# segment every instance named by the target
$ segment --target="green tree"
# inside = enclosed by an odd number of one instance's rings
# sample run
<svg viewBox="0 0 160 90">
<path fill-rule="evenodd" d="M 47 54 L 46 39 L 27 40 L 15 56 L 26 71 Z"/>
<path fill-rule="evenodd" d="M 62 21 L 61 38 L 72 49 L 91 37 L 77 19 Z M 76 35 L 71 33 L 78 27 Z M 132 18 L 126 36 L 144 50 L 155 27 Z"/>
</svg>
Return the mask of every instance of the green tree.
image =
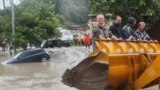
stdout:
<svg viewBox="0 0 160 90">
<path fill-rule="evenodd" d="M 69 28 L 73 26 L 71 25 L 82 25 L 86 24 L 87 20 L 87 19 L 89 12 L 88 6 L 89 6 L 88 0 L 38 0 L 41 1 L 44 3 L 53 3 L 55 4 L 55 8 L 54 8 L 56 13 L 60 14 L 59 19 L 60 17 L 60 21 L 61 27 L 64 27 Z"/>
<path fill-rule="evenodd" d="M 6 40 L 7 40 L 8 43 L 10 43 L 11 39 L 11 24 L 10 20 L 11 22 L 11 17 L 10 8 L 6 8 L 5 10 L 0 10 L 0 43 L 1 45 L 3 41 Z"/>
<path fill-rule="evenodd" d="M 21 47 L 25 49 L 26 49 L 28 43 L 35 45 L 36 45 L 41 42 L 41 40 L 52 38 L 56 38 L 59 36 L 59 32 L 57 29 L 57 28 L 59 24 L 59 18 L 57 14 L 55 13 L 54 8 L 54 4 L 52 3 L 43 3 L 42 1 L 38 0 L 21 0 L 21 2 L 15 9 L 16 23 L 16 27 L 15 31 L 16 31 L 14 36 L 12 35 L 11 24 L 11 7 L 8 7 L 4 10 L 0 10 L 0 43 L 1 45 L 3 41 L 7 39 L 8 43 L 11 43 L 12 39 L 12 37 L 16 37 L 15 38 L 14 44 L 13 42 L 14 47 Z"/>
<path fill-rule="evenodd" d="M 34 0 L 23 0 L 20 5 L 17 6 L 16 11 L 16 31 L 15 38 L 16 38 L 14 42 L 15 47 L 23 47 L 25 49 L 27 47 L 27 43 L 33 44 L 35 45 L 41 41 L 42 40 L 52 38 L 57 38 L 59 34 L 59 30 L 58 32 L 57 28 L 59 24 L 59 20 L 57 15 L 54 10 L 54 5 L 49 3 L 43 3 L 42 1 Z"/>
<path fill-rule="evenodd" d="M 126 23 L 126 21 L 127 17 L 131 16 L 135 17 L 138 21 L 142 19 L 144 19 L 147 23 L 147 29 L 150 29 L 152 25 L 160 19 L 160 8 L 158 3 L 160 3 L 160 1 L 158 0 L 99 0 L 101 1 L 95 0 L 90 0 L 90 9 L 92 13 L 111 13 L 115 15 L 119 15 L 122 16 L 124 22 L 122 23 Z"/>
<path fill-rule="evenodd" d="M 85 6 L 84 1 L 80 1 L 80 0 L 79 1 L 75 0 L 64 0 L 62 3 L 61 7 L 60 12 L 61 15 L 65 15 L 63 16 L 69 21 L 76 24 L 83 24 L 87 22 L 87 17 L 89 12 L 87 6 Z"/>
</svg>

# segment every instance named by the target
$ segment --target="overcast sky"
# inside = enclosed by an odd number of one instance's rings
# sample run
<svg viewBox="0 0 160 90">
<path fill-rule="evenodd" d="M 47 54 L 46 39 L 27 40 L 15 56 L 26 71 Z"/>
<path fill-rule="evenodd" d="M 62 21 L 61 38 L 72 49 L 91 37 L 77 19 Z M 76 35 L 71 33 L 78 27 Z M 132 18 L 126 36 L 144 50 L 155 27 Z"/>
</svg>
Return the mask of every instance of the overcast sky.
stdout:
<svg viewBox="0 0 160 90">
<path fill-rule="evenodd" d="M 0 9 L 3 9 L 3 0 L 0 0 Z M 9 1 L 11 0 L 5 0 L 6 4 L 4 5 L 9 6 L 10 6 L 10 5 Z M 14 0 L 15 5 L 16 4 L 19 4 L 19 0 Z"/>
</svg>

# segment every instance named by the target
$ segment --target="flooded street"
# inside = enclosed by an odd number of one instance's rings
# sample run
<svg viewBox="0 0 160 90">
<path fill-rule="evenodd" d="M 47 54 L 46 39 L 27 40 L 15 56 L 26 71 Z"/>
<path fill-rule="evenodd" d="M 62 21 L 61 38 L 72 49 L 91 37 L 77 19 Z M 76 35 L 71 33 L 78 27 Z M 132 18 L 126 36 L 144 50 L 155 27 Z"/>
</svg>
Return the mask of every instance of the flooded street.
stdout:
<svg viewBox="0 0 160 90">
<path fill-rule="evenodd" d="M 67 48 L 61 48 L 49 49 L 53 51 L 52 54 L 50 61 L 46 62 L 30 63 L 13 64 L 7 65 L 0 64 L 0 90 L 77 90 L 77 89 L 69 87 L 61 83 L 61 77 L 64 72 L 67 68 L 71 68 L 76 65 L 87 56 L 87 53 L 85 47 L 71 47 Z M 2 54 L 1 57 L 1 62 L 5 61 L 4 60 L 4 56 Z"/>
</svg>

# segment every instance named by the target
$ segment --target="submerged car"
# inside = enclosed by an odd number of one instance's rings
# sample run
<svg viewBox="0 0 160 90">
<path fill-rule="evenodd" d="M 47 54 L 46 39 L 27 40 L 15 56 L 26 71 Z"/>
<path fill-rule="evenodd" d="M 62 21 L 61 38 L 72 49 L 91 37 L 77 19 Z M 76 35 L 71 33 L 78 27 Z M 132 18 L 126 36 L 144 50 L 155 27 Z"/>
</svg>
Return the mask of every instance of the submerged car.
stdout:
<svg viewBox="0 0 160 90">
<path fill-rule="evenodd" d="M 12 58 L 4 62 L 3 64 L 7 64 L 22 63 L 37 62 L 46 61 L 50 59 L 50 57 L 46 51 L 43 49 L 40 48 L 36 49 L 29 49 L 25 51 L 21 52 L 17 54 Z"/>
</svg>

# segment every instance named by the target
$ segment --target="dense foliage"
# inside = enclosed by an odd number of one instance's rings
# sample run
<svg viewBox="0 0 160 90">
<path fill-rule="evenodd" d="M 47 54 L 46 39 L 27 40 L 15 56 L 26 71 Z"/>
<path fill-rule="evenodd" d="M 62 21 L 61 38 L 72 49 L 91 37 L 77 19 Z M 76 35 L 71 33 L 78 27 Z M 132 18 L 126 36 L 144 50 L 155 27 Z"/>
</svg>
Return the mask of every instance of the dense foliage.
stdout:
<svg viewBox="0 0 160 90">
<path fill-rule="evenodd" d="M 88 5 L 88 0 L 19 0 L 20 2 L 20 4 L 15 6 L 15 34 L 13 37 L 12 33 L 11 16 L 11 7 L 6 7 L 4 3 L 4 9 L 0 10 L 0 44 L 5 40 L 9 41 L 7 43 L 11 44 L 11 43 L 13 39 L 11 38 L 15 37 L 15 39 L 13 45 L 16 47 L 23 47 L 24 49 L 26 48 L 28 43 L 30 44 L 37 45 L 42 40 L 52 38 L 56 38 L 59 36 L 59 32 L 56 30 L 58 26 L 59 27 L 72 27 L 72 25 L 82 25 L 86 24 L 87 20 L 88 12 L 89 14 Z M 3 3 L 7 2 L 4 0 L 3 0 Z"/>
<path fill-rule="evenodd" d="M 114 15 L 118 15 L 122 16 L 123 20 L 123 23 L 126 23 L 127 17 L 132 16 L 136 18 L 138 22 L 139 21 L 143 19 L 147 22 L 147 29 L 150 29 L 155 22 L 157 22 L 160 18 L 160 1 L 158 0 L 90 0 L 90 8 L 92 13 L 112 13 Z"/>
<path fill-rule="evenodd" d="M 59 6 L 60 8 L 58 10 L 61 16 L 62 14 L 66 19 L 68 21 L 75 24 L 82 25 L 80 24 L 85 24 L 87 21 L 87 17 L 89 13 L 88 7 L 88 3 L 87 1 L 89 0 L 56 0 L 60 2 L 60 6 Z"/>
<path fill-rule="evenodd" d="M 21 47 L 25 49 L 26 48 L 28 43 L 31 44 L 35 45 L 39 43 L 42 40 L 52 38 L 57 38 L 59 35 L 57 28 L 59 24 L 59 20 L 57 15 L 54 10 L 54 4 L 50 3 L 43 3 L 42 1 L 36 0 L 23 0 L 15 9 L 15 24 L 16 28 L 15 29 L 16 31 L 14 36 L 15 38 L 15 40 L 13 44 L 16 47 Z M 2 11 L 1 10 L 0 18 L 2 18 L 0 22 L 0 30 L 4 33 L 0 33 L 5 35 L 1 35 L 2 39 L 6 39 L 10 41 L 13 36 L 12 34 L 11 36 L 11 19 L 10 6 L 9 8 Z"/>
<path fill-rule="evenodd" d="M 88 8 L 89 6 L 89 0 L 39 0 L 44 2 L 42 3 L 54 3 L 55 5 L 55 12 L 59 14 L 60 22 L 61 25 L 59 26 L 67 28 L 74 26 L 72 25 L 77 25 L 81 26 L 86 25 L 89 12 L 90 12 Z"/>
</svg>

